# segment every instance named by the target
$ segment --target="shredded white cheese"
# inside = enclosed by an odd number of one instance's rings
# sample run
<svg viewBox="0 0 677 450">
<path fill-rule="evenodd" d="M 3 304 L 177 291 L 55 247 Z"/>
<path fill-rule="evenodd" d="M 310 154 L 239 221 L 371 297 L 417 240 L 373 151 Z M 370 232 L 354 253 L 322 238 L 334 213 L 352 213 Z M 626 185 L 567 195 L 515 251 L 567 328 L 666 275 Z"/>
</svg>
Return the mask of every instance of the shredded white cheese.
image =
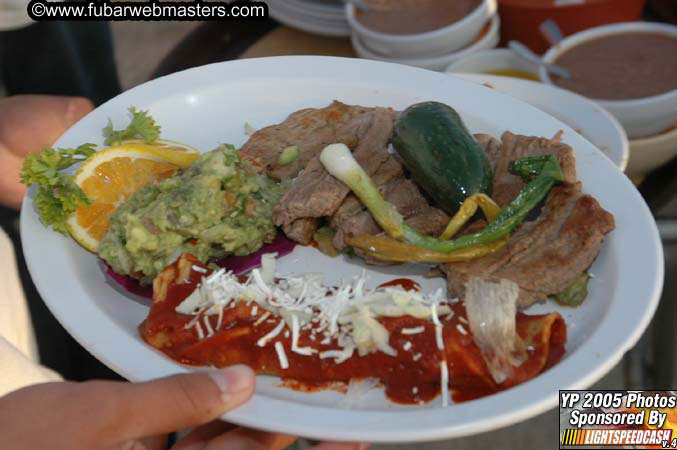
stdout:
<svg viewBox="0 0 677 450">
<path fill-rule="evenodd" d="M 457 324 L 456 328 L 461 334 L 466 335 L 468 334 L 464 327 L 463 327 L 461 323 Z"/>
<path fill-rule="evenodd" d="M 207 336 L 210 337 L 213 335 L 214 335 L 214 331 L 209 320 L 209 316 L 205 315 L 203 320 L 205 327 L 207 330 Z"/>
<path fill-rule="evenodd" d="M 264 322 L 271 314 L 270 312 L 265 312 L 261 317 L 254 322 L 253 326 L 257 326 Z"/>
<path fill-rule="evenodd" d="M 193 264 L 192 269 L 195 271 L 199 273 L 206 273 L 207 271 L 208 270 L 204 268 Z"/>
<path fill-rule="evenodd" d="M 257 288 L 264 293 L 267 297 L 272 297 L 272 292 L 265 282 L 263 278 L 259 269 L 252 269 L 252 277 L 254 280 Z"/>
<path fill-rule="evenodd" d="M 312 355 L 313 353 L 317 353 L 317 350 L 310 347 L 298 347 L 299 331 L 299 321 L 297 315 L 292 315 L 292 351 L 299 354 L 303 355 L 308 356 Z"/>
<path fill-rule="evenodd" d="M 426 330 L 424 326 L 418 326 L 420 327 L 406 328 L 401 329 L 401 333 L 404 335 L 412 335 L 422 333 Z"/>
<path fill-rule="evenodd" d="M 448 370 L 447 363 L 446 359 L 441 361 L 440 368 L 440 375 L 441 373 L 440 380 L 441 386 L 442 406 L 444 407 L 448 406 L 449 395 L 448 388 L 449 379 L 448 374 Z"/>
<path fill-rule="evenodd" d="M 403 348 L 405 351 L 409 351 L 412 347 L 412 343 L 408 341 L 403 344 Z"/>
<path fill-rule="evenodd" d="M 195 324 L 196 329 L 198 336 L 199 339 L 204 339 L 205 335 L 201 325 L 199 321 L 196 321 Z"/>
<path fill-rule="evenodd" d="M 433 304 L 431 307 L 432 312 L 431 313 L 432 320 L 434 324 L 435 328 L 435 332 L 436 344 L 439 350 L 442 351 L 444 350 L 444 345 L 442 333 L 442 327 L 437 314 L 437 305 Z"/>
<path fill-rule="evenodd" d="M 217 323 L 216 328 L 218 331 L 221 327 L 223 320 L 223 307 L 220 307 L 219 309 Z"/>
<path fill-rule="evenodd" d="M 200 291 L 197 289 L 184 299 L 180 305 L 175 308 L 175 311 L 182 314 L 192 314 L 196 312 L 204 303 L 203 297 L 200 295 Z"/>
<path fill-rule="evenodd" d="M 288 369 L 289 365 L 285 351 L 283 345 L 280 341 L 276 341 L 274 345 L 279 361 L 281 369 Z"/>
<path fill-rule="evenodd" d="M 281 320 L 276 327 L 257 341 L 257 345 L 260 347 L 264 347 L 268 342 L 276 337 L 282 330 L 285 326 L 285 321 Z"/>
<path fill-rule="evenodd" d="M 322 359 L 330 358 L 334 358 L 335 364 L 340 364 L 344 362 L 352 356 L 354 352 L 355 348 L 354 346 L 349 346 L 341 350 L 328 350 L 320 353 L 319 356 Z"/>
</svg>

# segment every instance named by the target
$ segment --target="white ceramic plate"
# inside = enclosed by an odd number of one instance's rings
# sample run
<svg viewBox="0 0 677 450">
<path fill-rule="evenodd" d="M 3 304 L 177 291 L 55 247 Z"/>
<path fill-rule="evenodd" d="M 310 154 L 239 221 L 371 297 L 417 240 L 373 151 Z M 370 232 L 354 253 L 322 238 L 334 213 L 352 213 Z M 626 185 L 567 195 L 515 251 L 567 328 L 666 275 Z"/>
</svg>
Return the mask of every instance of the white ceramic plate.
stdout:
<svg viewBox="0 0 677 450">
<path fill-rule="evenodd" d="M 389 403 L 380 390 L 370 392 L 359 410 L 345 410 L 336 405 L 343 396 L 337 392 L 301 393 L 276 386 L 277 378 L 259 376 L 256 393 L 250 402 L 225 416 L 226 420 L 243 425 L 321 439 L 382 442 L 424 441 L 476 433 L 515 423 L 544 411 L 557 403 L 558 389 L 581 389 L 602 377 L 641 336 L 657 305 L 663 278 L 662 249 L 653 217 L 635 188 L 609 159 L 572 129 L 534 107 L 503 94 L 454 77 L 409 67 L 363 60 L 321 57 L 281 57 L 243 60 L 205 66 L 163 77 L 133 88 L 94 110 L 65 134 L 55 145 L 65 147 L 87 142 L 102 143 L 101 130 L 110 117 L 116 125 L 125 124 L 129 105 L 148 110 L 163 127 L 163 136 L 208 150 L 225 141 L 241 146 L 246 140 L 243 130 L 245 121 L 257 128 L 282 121 L 290 113 L 302 108 L 327 106 L 334 98 L 351 104 L 391 106 L 400 110 L 415 102 L 434 99 L 455 106 L 471 131 L 499 135 L 505 130 L 548 137 L 563 129 L 565 141 L 574 147 L 578 172 L 585 191 L 594 195 L 616 218 L 617 228 L 607 238 L 594 265 L 588 300 L 578 309 L 561 308 L 550 302 L 530 308 L 531 313 L 559 310 L 567 321 L 569 333 L 566 355 L 558 365 L 525 384 L 485 398 L 442 408 L 440 398 L 424 406 L 400 406 Z M 143 343 L 136 330 L 148 311 L 146 306 L 126 298 L 106 279 L 94 257 L 71 240 L 45 228 L 39 221 L 32 204 L 33 189 L 22 207 L 21 234 L 29 269 L 42 297 L 60 322 L 80 343 L 111 368 L 131 380 L 145 380 L 191 369 L 179 365 Z M 363 266 L 358 260 L 330 259 L 312 248 L 301 247 L 280 260 L 281 272 L 323 271 L 330 283 L 356 275 Z M 425 269 L 419 266 L 368 268 L 371 285 L 405 274 L 422 282 L 426 290 L 443 284 L 441 279 L 428 280 L 418 277 Z"/>
<path fill-rule="evenodd" d="M 529 103 L 567 124 L 592 143 L 612 160 L 621 170 L 625 170 L 629 156 L 629 145 L 626 133 L 616 118 L 598 104 L 582 96 L 566 90 L 538 82 L 503 76 L 480 74 L 452 73 L 453 75 L 477 83 L 482 84 Z"/>
</svg>

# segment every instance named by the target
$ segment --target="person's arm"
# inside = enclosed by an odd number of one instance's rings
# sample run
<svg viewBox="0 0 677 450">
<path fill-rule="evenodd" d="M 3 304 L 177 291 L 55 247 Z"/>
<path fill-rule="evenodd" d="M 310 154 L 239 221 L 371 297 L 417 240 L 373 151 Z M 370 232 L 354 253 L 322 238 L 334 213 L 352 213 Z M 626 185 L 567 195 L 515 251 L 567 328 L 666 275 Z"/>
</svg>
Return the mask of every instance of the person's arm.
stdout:
<svg viewBox="0 0 677 450">
<path fill-rule="evenodd" d="M 57 139 L 74 124 L 94 108 L 92 102 L 84 98 L 37 95 L 22 95 L 0 99 L 0 166 L 3 170 L 0 174 L 0 205 L 19 209 L 27 188 L 19 182 L 19 177 L 24 158 L 30 153 L 52 146 Z"/>
</svg>

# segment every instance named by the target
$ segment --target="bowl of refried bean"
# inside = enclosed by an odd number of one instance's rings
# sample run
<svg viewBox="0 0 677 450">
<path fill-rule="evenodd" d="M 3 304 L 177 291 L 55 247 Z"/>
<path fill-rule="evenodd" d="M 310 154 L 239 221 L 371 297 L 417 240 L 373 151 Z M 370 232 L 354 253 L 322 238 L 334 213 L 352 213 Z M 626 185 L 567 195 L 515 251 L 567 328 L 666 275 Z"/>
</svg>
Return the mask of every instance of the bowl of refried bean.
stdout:
<svg viewBox="0 0 677 450">
<path fill-rule="evenodd" d="M 672 128 L 677 122 L 677 26 L 645 22 L 630 22 L 596 27 L 570 36 L 546 52 L 543 59 L 547 62 L 562 66 L 570 71 L 572 77 L 567 79 L 548 74 L 542 67 L 539 72 L 542 81 L 583 95 L 596 101 L 614 115 L 625 128 L 630 139 L 660 134 Z"/>
</svg>

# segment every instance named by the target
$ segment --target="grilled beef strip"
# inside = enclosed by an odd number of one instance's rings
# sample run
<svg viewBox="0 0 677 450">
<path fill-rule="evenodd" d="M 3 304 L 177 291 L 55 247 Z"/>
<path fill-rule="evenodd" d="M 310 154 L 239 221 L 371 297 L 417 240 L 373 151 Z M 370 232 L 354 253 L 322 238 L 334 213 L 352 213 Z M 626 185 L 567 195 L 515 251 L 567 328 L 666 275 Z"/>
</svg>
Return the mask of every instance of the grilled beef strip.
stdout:
<svg viewBox="0 0 677 450">
<path fill-rule="evenodd" d="M 533 156 L 553 155 L 558 161 L 563 171 L 565 183 L 573 183 L 577 182 L 575 161 L 572 148 L 559 140 L 560 134 L 551 139 L 540 137 L 516 135 L 507 131 L 501 137 L 501 142 L 486 134 L 476 134 L 475 138 L 484 148 L 489 160 L 493 175 L 492 198 L 499 206 L 504 207 L 517 196 L 524 186 L 524 182 L 519 176 L 511 174 L 508 170 L 509 163 L 516 159 Z"/>
<path fill-rule="evenodd" d="M 293 179 L 303 170 L 311 159 L 317 155 L 327 145 L 337 142 L 343 142 L 352 148 L 357 144 L 357 134 L 355 130 L 363 124 L 362 116 L 371 114 L 373 108 L 347 105 L 335 100 L 330 106 L 321 109 L 309 108 L 300 110 L 290 114 L 284 122 L 257 130 L 244 145 L 241 150 L 241 156 L 276 180 Z M 296 146 L 299 152 L 298 158 L 287 165 L 279 165 L 279 158 L 284 149 L 290 146 Z"/>
<path fill-rule="evenodd" d="M 273 217 L 275 224 L 282 227 L 288 238 L 304 244 L 310 243 L 321 218 L 328 218 L 336 231 L 335 243 L 339 249 L 345 248 L 344 234 L 380 233 L 380 228 L 355 196 L 351 195 L 349 188 L 325 171 L 317 156 L 328 143 L 343 142 L 352 150 L 355 158 L 381 189 L 386 199 L 395 205 L 405 219 L 423 232 L 440 232 L 448 221 L 448 216 L 436 208 L 431 207 L 416 185 L 405 177 L 403 165 L 387 150 L 397 112 L 388 108 L 366 108 L 358 106 L 349 106 L 335 101 L 327 108 L 302 110 L 289 116 L 283 123 L 257 131 L 242 149 L 243 156 L 270 175 L 280 179 L 296 177 L 290 189 L 275 207 Z M 295 144 L 300 150 L 293 167 L 277 165 L 277 159 L 284 148 Z"/>
<path fill-rule="evenodd" d="M 346 105 L 335 100 L 329 107 L 318 109 L 306 109 L 293 113 L 283 123 L 258 130 L 243 147 L 241 151 L 242 156 L 272 177 L 280 180 L 295 178 L 293 185 L 276 206 L 273 219 L 276 225 L 281 226 L 288 237 L 303 244 L 309 243 L 318 224 L 318 219 L 333 215 L 349 193 L 348 188 L 325 171 L 318 158 L 319 153 L 328 144 L 342 142 L 353 150 L 355 157 L 371 176 L 388 156 L 386 149 L 397 112 L 389 108 L 370 108 Z M 277 159 L 285 148 L 294 145 L 299 149 L 299 157 L 290 164 L 280 166 Z"/>
<path fill-rule="evenodd" d="M 521 308 L 561 292 L 592 264 L 600 249 L 605 234 L 614 228 L 614 217 L 602 208 L 594 197 L 581 193 L 581 184 L 576 182 L 574 158 L 570 147 L 554 139 L 520 136 L 505 132 L 500 142 L 485 136 L 478 136 L 478 141 L 484 145 L 494 170 L 493 198 L 504 208 L 519 192 L 524 184 L 520 178 L 508 173 L 508 162 L 520 157 L 553 154 L 561 164 L 566 181 L 552 189 L 537 220 L 524 222 L 511 236 L 506 246 L 494 253 L 471 261 L 444 264 L 440 267 L 447 277 L 449 293 L 462 298 L 464 294 L 464 283 L 473 276 L 493 281 L 508 279 L 517 283 L 520 288 L 518 303 Z"/>
<path fill-rule="evenodd" d="M 274 208 L 273 217 L 275 224 L 283 227 L 288 236 L 303 243 L 308 243 L 312 238 L 312 233 L 289 235 L 289 225 L 300 219 L 330 217 L 336 212 L 350 192 L 349 188 L 326 171 L 316 154 L 308 163 L 303 172 L 294 181 L 293 185 Z M 335 142 L 348 142 L 356 160 L 370 176 L 374 174 L 381 164 L 390 157 L 386 150 L 390 139 L 395 118 L 395 112 L 391 109 L 373 108 L 370 112 L 363 114 L 351 124 L 352 135 L 344 141 L 336 140 Z"/>
</svg>

